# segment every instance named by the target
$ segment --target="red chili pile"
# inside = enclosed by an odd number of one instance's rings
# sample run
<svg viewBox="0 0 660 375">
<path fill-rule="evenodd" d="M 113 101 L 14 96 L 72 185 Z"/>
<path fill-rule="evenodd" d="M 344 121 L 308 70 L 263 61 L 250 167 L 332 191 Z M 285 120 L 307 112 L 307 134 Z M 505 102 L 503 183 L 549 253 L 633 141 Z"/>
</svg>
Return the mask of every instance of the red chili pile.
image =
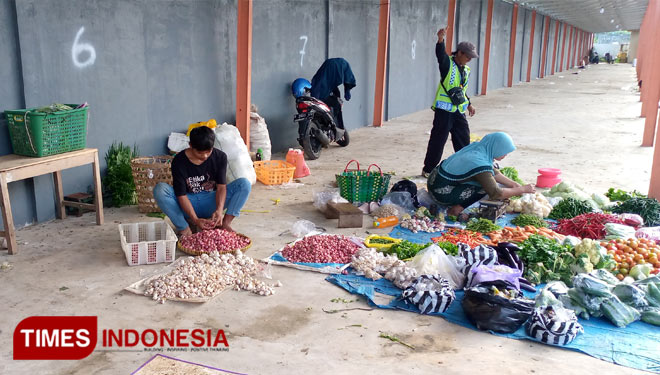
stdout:
<svg viewBox="0 0 660 375">
<path fill-rule="evenodd" d="M 582 238 L 603 239 L 607 234 L 605 228 L 605 223 L 612 223 L 623 224 L 623 221 L 614 215 L 599 213 L 587 213 L 575 217 L 571 219 L 563 219 L 552 229 L 561 234 L 574 236 Z"/>
<path fill-rule="evenodd" d="M 181 245 L 189 249 L 197 251 L 208 252 L 218 251 L 219 252 L 229 252 L 241 249 L 249 244 L 250 240 L 246 237 L 241 236 L 233 232 L 226 231 L 221 229 L 215 229 L 211 230 L 206 230 L 180 239 Z"/>
<path fill-rule="evenodd" d="M 348 238 L 341 235 L 317 235 L 305 237 L 301 240 L 286 246 L 282 251 L 282 255 L 291 262 L 322 263 L 340 263 L 342 264 L 351 263 L 352 257 L 360 248 L 357 244 L 353 242 Z"/>
</svg>

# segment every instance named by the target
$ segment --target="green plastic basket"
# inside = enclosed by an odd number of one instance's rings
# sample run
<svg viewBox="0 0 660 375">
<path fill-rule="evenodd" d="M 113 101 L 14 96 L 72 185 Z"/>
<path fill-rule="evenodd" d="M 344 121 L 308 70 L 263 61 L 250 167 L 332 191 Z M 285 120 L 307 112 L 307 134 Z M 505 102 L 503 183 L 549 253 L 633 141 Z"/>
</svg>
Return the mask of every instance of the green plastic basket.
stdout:
<svg viewBox="0 0 660 375">
<path fill-rule="evenodd" d="M 14 154 L 37 157 L 53 155 L 85 148 L 86 144 L 86 135 L 88 115 L 88 106 L 77 109 L 53 112 L 52 113 L 34 112 L 35 108 L 30 109 L 12 110 L 5 111 L 8 122 L 8 127 Z M 79 106 L 76 104 L 66 104 L 74 108 Z"/>
<path fill-rule="evenodd" d="M 383 173 L 378 165 L 374 164 L 369 165 L 368 170 L 360 170 L 359 163 L 355 160 L 351 160 L 342 173 L 336 175 L 336 181 L 340 191 L 340 195 L 352 203 L 356 202 L 360 203 L 367 202 L 378 201 L 388 192 L 391 174 Z M 357 165 L 357 170 L 349 170 L 348 167 L 354 161 Z M 370 169 L 374 165 L 380 172 L 371 172 Z"/>
</svg>

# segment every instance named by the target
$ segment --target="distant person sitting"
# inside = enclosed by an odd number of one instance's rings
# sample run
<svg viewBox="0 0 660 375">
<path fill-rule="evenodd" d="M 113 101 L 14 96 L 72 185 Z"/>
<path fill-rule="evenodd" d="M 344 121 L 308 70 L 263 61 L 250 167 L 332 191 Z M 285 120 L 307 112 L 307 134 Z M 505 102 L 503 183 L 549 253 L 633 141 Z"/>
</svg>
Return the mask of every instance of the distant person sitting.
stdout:
<svg viewBox="0 0 660 375">
<path fill-rule="evenodd" d="M 218 228 L 233 231 L 231 224 L 235 217 L 239 216 L 241 209 L 246 202 L 251 190 L 251 183 L 245 178 L 239 178 L 227 184 L 226 180 L 227 156 L 223 151 L 214 148 L 215 134 L 213 130 L 205 126 L 191 130 L 189 147 L 175 156 L 171 164 L 173 186 L 165 183 L 158 183 L 154 189 L 154 197 L 159 207 L 171 220 L 180 236 L 186 236 L 192 234 L 191 224 L 202 230 Z"/>
<path fill-rule="evenodd" d="M 612 64 L 613 63 L 613 59 L 610 53 L 608 51 L 605 55 L 605 59 L 608 64 Z"/>
</svg>

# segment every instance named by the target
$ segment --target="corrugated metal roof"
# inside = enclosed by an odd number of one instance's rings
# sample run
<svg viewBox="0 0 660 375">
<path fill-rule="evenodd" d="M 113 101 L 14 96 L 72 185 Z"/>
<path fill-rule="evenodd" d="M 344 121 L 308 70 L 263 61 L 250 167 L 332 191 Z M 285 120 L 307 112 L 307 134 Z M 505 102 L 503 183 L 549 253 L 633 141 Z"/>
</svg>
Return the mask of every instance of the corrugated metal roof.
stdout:
<svg viewBox="0 0 660 375">
<path fill-rule="evenodd" d="M 642 20 L 648 5 L 648 0 L 521 0 L 516 2 L 520 5 L 574 26 L 588 32 L 602 32 L 622 30 L 640 30 Z"/>
</svg>

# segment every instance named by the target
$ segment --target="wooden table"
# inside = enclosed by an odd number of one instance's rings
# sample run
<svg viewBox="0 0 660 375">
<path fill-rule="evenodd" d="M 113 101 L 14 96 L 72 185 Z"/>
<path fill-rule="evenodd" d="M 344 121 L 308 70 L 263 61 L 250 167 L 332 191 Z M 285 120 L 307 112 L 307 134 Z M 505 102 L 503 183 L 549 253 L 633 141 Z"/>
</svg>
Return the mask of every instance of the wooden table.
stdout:
<svg viewBox="0 0 660 375">
<path fill-rule="evenodd" d="M 18 251 L 8 189 L 8 183 L 51 173 L 53 174 L 56 197 L 56 212 L 57 218 L 62 219 L 66 217 L 65 206 L 69 206 L 92 209 L 96 211 L 96 221 L 98 225 L 103 225 L 103 209 L 98 154 L 98 150 L 91 148 L 45 157 L 29 157 L 12 154 L 0 157 L 0 204 L 2 208 L 2 217 L 4 225 L 4 231 L 0 231 L 0 235 L 6 238 L 9 254 L 16 254 Z M 80 166 L 92 163 L 93 170 L 95 197 L 93 204 L 64 201 L 61 170 Z"/>
</svg>

